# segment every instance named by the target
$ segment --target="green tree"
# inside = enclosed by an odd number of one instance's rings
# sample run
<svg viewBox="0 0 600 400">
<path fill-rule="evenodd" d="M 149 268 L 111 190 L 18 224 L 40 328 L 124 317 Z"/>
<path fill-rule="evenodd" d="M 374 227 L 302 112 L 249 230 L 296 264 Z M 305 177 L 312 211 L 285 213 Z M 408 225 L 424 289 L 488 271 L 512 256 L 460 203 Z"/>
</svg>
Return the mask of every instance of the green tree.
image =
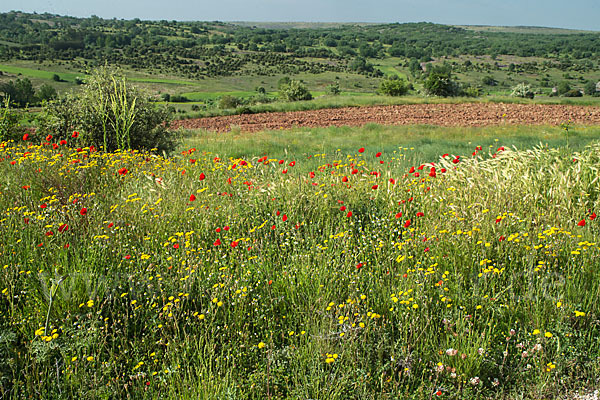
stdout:
<svg viewBox="0 0 600 400">
<path fill-rule="evenodd" d="M 52 86 L 48 84 L 43 84 L 39 89 L 36 96 L 39 102 L 47 101 L 55 99 L 58 95 L 56 89 Z"/>
<path fill-rule="evenodd" d="M 404 95 L 408 92 L 409 88 L 407 83 L 403 80 L 396 77 L 392 78 L 387 78 L 381 81 L 379 89 L 380 93 L 390 96 L 400 96 Z"/>
<path fill-rule="evenodd" d="M 281 84 L 279 92 L 279 97 L 284 100 L 289 101 L 310 100 L 313 98 L 307 87 L 301 81 L 295 80 L 290 80 L 290 82 L 286 84 Z"/>
<path fill-rule="evenodd" d="M 424 87 L 428 94 L 445 97 L 457 96 L 459 93 L 459 86 L 453 79 L 451 72 L 444 68 L 434 68 L 427 76 L 424 83 Z"/>
</svg>

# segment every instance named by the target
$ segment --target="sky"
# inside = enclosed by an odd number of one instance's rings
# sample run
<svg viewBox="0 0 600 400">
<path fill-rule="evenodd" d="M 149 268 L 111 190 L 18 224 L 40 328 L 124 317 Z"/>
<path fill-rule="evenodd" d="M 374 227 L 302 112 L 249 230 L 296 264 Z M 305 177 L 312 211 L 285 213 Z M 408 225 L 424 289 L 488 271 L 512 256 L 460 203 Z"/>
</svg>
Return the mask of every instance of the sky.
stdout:
<svg viewBox="0 0 600 400">
<path fill-rule="evenodd" d="M 430 22 L 459 25 L 539 26 L 591 30 L 600 30 L 600 0 L 210 0 L 100 0 L 21 0 L 17 2 L 9 0 L 0 0 L 0 12 L 14 10 L 84 17 L 95 15 L 104 18 L 156 20 L 209 21 L 224 21 L 331 22 Z"/>
</svg>

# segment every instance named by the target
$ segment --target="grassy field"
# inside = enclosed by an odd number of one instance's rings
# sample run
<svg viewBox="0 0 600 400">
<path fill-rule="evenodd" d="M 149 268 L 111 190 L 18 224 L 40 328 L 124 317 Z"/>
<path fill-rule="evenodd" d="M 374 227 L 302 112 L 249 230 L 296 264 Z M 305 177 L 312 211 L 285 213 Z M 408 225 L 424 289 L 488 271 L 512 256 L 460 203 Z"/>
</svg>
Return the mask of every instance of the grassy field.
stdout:
<svg viewBox="0 0 600 400">
<path fill-rule="evenodd" d="M 141 152 L 100 153 L 72 139 L 53 147 L 34 135 L 26 142 L 0 144 L 0 225 L 0 367 L 0 391 L 8 398 L 35 398 L 372 399 L 541 399 L 598 387 L 600 374 L 599 229 L 596 214 L 600 208 L 597 180 L 600 161 L 599 128 L 572 127 L 567 149 L 564 130 L 548 127 L 508 127 L 458 129 L 366 126 L 362 128 L 332 128 L 249 134 L 188 132 L 178 154 L 168 159 Z"/>
</svg>

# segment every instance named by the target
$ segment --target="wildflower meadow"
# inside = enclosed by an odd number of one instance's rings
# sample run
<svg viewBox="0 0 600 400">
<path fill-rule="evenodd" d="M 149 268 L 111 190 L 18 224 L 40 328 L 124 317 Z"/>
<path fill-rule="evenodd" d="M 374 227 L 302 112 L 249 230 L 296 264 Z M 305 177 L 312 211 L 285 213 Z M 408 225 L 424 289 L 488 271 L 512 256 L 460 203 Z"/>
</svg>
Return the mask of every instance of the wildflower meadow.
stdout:
<svg viewBox="0 0 600 400">
<path fill-rule="evenodd" d="M 558 398 L 562 393 L 598 388 L 600 372 L 600 219 L 600 142 L 576 149 L 541 145 L 520 150 L 500 142 L 483 146 L 473 142 L 464 154 L 445 153 L 415 164 L 409 147 L 378 149 L 374 143 L 318 153 L 232 156 L 225 145 L 218 151 L 187 147 L 169 158 L 143 151 L 107 151 L 82 145 L 76 132 L 62 140 L 32 134 L 0 144 L 0 398 L 299 399 L 454 399 Z"/>
</svg>

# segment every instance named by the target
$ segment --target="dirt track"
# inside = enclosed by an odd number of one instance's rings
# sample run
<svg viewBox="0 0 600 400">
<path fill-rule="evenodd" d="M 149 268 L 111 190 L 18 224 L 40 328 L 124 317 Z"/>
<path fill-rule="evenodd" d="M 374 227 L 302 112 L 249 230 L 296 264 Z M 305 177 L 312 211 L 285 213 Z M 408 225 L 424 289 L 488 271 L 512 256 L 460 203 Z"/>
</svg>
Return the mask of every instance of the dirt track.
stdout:
<svg viewBox="0 0 600 400">
<path fill-rule="evenodd" d="M 241 131 L 250 132 L 271 129 L 288 129 L 294 127 L 358 126 L 370 123 L 389 125 L 406 125 L 421 124 L 445 126 L 480 126 L 510 124 L 525 125 L 557 125 L 569 121 L 573 124 L 600 125 L 600 107 L 582 106 L 519 104 L 487 103 L 465 103 L 461 104 L 425 104 L 339 108 L 305 111 L 282 112 L 215 117 L 174 121 L 172 128 L 204 129 L 220 132 L 226 132 L 238 127 Z"/>
</svg>

